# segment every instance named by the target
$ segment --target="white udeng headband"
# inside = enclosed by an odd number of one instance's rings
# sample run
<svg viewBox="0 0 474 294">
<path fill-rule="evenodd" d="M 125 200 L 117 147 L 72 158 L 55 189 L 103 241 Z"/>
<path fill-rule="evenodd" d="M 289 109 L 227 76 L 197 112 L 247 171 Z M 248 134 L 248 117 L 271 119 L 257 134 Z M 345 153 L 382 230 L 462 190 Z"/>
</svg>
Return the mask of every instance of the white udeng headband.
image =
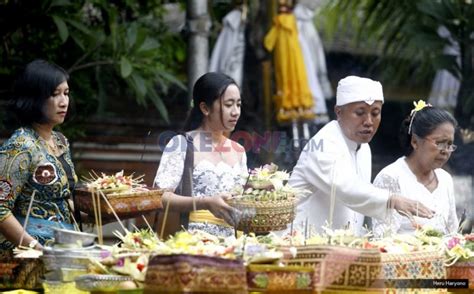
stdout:
<svg viewBox="0 0 474 294">
<path fill-rule="evenodd" d="M 348 77 L 341 79 L 338 84 L 336 96 L 336 105 L 339 106 L 355 102 L 365 102 L 371 106 L 375 101 L 379 101 L 384 102 L 384 98 L 381 83 L 368 78 L 364 78 L 356 76 L 348 76 Z"/>
</svg>

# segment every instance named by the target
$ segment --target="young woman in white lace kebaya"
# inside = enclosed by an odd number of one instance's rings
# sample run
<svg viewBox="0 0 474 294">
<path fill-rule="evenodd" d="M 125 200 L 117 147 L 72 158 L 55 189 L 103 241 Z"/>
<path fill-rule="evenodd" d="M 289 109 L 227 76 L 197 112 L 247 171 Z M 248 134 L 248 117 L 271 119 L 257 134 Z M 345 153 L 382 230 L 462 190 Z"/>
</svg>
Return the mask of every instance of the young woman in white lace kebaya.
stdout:
<svg viewBox="0 0 474 294">
<path fill-rule="evenodd" d="M 390 216 L 384 221 L 373 219 L 375 235 L 381 236 L 393 233 L 404 233 L 413 234 L 418 227 L 430 227 L 442 233 L 446 234 L 456 231 L 458 224 L 456 212 L 453 182 L 451 175 L 442 168 L 456 148 L 453 143 L 455 129 L 458 123 L 448 112 L 434 107 L 419 100 L 415 108 L 402 124 L 400 131 L 400 141 L 405 155 L 383 169 L 377 176 L 374 182 L 376 186 L 387 189 L 394 193 L 416 200 L 435 211 L 434 217 L 429 219 L 414 216 L 409 218 L 404 217 L 396 212 L 392 212 Z"/>
<path fill-rule="evenodd" d="M 220 236 L 229 236 L 234 234 L 233 227 L 238 220 L 239 212 L 226 203 L 225 199 L 231 196 L 230 192 L 238 185 L 243 186 L 247 175 L 246 153 L 242 146 L 228 138 L 228 134 L 234 130 L 241 113 L 241 100 L 240 91 L 234 80 L 224 74 L 211 72 L 203 75 L 196 82 L 193 89 L 193 107 L 185 124 L 186 137 L 191 138 L 194 147 L 192 177 L 192 195 L 179 195 L 175 193 L 183 177 L 188 140 L 182 135 L 176 135 L 169 142 L 164 150 L 154 183 L 157 187 L 167 190 L 163 195 L 163 207 L 169 206 L 169 211 L 190 212 L 188 230 L 199 229 Z"/>
</svg>

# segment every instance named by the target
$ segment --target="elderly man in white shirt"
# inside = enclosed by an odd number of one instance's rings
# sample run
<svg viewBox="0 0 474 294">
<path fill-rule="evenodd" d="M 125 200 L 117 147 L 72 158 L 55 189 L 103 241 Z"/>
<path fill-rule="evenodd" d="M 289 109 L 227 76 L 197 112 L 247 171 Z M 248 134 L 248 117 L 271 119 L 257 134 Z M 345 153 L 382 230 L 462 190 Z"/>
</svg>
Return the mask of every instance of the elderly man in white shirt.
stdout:
<svg viewBox="0 0 474 294">
<path fill-rule="evenodd" d="M 417 201 L 411 200 L 395 195 L 390 195 L 388 190 L 377 188 L 371 184 L 371 151 L 368 144 L 375 134 L 380 123 L 383 98 L 382 86 L 379 82 L 355 76 L 349 76 L 339 81 L 337 89 L 335 112 L 338 119 L 328 123 L 314 136 L 310 140 L 303 150 L 289 180 L 289 184 L 297 188 L 307 189 L 311 192 L 299 201 L 295 222 L 297 226 L 304 223 L 321 232 L 321 226 L 329 224 L 333 229 L 350 226 L 358 236 L 363 234 L 363 221 L 364 215 L 381 219 L 385 218 L 387 209 L 393 208 L 399 211 L 428 218 L 432 217 L 433 212 Z"/>
</svg>

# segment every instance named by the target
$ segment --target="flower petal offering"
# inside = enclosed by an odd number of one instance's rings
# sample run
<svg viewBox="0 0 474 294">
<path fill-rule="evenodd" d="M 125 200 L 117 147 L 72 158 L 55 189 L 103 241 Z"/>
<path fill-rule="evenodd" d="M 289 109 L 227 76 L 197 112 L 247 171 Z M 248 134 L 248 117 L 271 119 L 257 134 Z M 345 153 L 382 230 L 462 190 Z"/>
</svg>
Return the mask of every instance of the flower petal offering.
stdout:
<svg viewBox="0 0 474 294">
<path fill-rule="evenodd" d="M 125 175 L 123 170 L 113 175 L 107 175 L 102 172 L 100 176 L 94 173 L 91 179 L 87 179 L 86 185 L 89 190 L 100 191 L 105 194 L 130 192 L 137 191 L 142 191 L 147 190 L 146 185 L 142 183 L 143 181 L 143 176 L 133 178 L 133 174 L 131 175 Z"/>
<path fill-rule="evenodd" d="M 241 212 L 238 228 L 239 230 L 257 233 L 263 233 L 285 229 L 287 225 L 293 221 L 295 216 L 295 207 L 297 196 L 306 192 L 300 189 L 296 189 L 285 183 L 289 178 L 289 174 L 285 171 L 279 171 L 278 166 L 274 164 L 259 167 L 254 169 L 249 172 L 245 186 L 237 188 L 234 192 L 234 197 L 228 200 L 229 204 Z"/>
<path fill-rule="evenodd" d="M 103 218 L 105 222 L 116 221 L 118 217 L 122 219 L 135 217 L 150 212 L 162 207 L 161 197 L 163 192 L 161 189 L 148 189 L 143 180 L 144 175 L 136 177 L 133 174 L 125 175 L 123 170 L 109 176 L 103 173 L 98 174 L 94 172 L 90 173 L 90 178 L 84 178 L 84 185 L 75 189 L 75 204 L 79 210 L 95 218 L 96 222 L 100 225 Z"/>
<path fill-rule="evenodd" d="M 294 188 L 286 183 L 290 175 L 287 171 L 279 171 L 278 166 L 272 163 L 272 164 L 263 166 L 250 170 L 245 186 L 236 188 L 234 194 L 234 198 L 250 201 L 271 201 L 294 200 L 299 194 L 306 193 L 303 190 Z"/>
</svg>

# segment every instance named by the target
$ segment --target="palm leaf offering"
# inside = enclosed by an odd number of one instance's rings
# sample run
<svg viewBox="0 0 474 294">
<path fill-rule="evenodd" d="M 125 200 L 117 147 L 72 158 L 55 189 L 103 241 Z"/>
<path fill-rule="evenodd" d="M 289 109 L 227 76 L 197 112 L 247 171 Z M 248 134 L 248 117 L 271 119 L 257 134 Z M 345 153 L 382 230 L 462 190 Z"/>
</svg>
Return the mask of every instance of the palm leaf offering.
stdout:
<svg viewBox="0 0 474 294">
<path fill-rule="evenodd" d="M 84 178 L 85 187 L 76 189 L 76 204 L 79 210 L 88 214 L 96 216 L 96 221 L 99 225 L 102 217 L 107 220 L 117 220 L 139 216 L 154 211 L 162 207 L 161 198 L 163 191 L 159 189 L 149 189 L 143 182 L 144 174 L 135 178 L 133 174 L 125 176 L 123 170 L 112 175 L 107 175 L 103 173 L 99 175 L 93 171 L 90 174 L 90 178 Z"/>
<path fill-rule="evenodd" d="M 84 178 L 87 188 L 92 191 L 100 191 L 105 194 L 111 194 L 116 193 L 116 194 L 133 192 L 148 191 L 145 184 L 144 185 L 143 180 L 144 174 L 135 178 L 133 174 L 129 175 L 124 175 L 124 170 L 118 172 L 113 175 L 107 175 L 103 173 L 98 175 L 94 172 L 90 173 L 90 178 Z"/>
<path fill-rule="evenodd" d="M 244 201 L 256 201 L 260 202 L 269 201 L 277 201 L 294 200 L 297 196 L 306 192 L 303 190 L 294 188 L 286 183 L 290 175 L 287 171 L 279 171 L 278 166 L 272 163 L 272 164 L 262 166 L 254 169 L 249 172 L 246 183 L 243 188 L 241 187 L 237 187 L 234 192 L 234 199 L 238 199 Z"/>
<path fill-rule="evenodd" d="M 236 188 L 233 194 L 234 196 L 226 201 L 230 205 L 240 211 L 239 220 L 237 227 L 239 230 L 257 233 L 264 233 L 275 230 L 280 230 L 285 229 L 287 225 L 293 221 L 295 217 L 295 205 L 298 196 L 306 192 L 306 190 L 294 188 L 286 183 L 290 176 L 288 172 L 278 170 L 278 165 L 272 164 L 259 167 L 250 171 L 244 186 Z"/>
<path fill-rule="evenodd" d="M 143 182 L 144 175 L 136 177 L 133 174 L 125 176 L 123 170 L 112 175 L 107 175 L 103 173 L 99 175 L 93 171 L 89 174 L 91 178 L 84 178 L 86 189 L 76 189 L 76 205 L 79 210 L 93 217 L 97 228 L 97 232 L 99 239 L 99 244 L 103 244 L 102 227 L 102 220 L 108 221 L 116 220 L 126 232 L 126 230 L 121 221 L 123 219 L 136 217 L 151 212 L 153 212 L 162 207 L 161 197 L 163 191 L 159 189 L 148 189 Z"/>
</svg>

